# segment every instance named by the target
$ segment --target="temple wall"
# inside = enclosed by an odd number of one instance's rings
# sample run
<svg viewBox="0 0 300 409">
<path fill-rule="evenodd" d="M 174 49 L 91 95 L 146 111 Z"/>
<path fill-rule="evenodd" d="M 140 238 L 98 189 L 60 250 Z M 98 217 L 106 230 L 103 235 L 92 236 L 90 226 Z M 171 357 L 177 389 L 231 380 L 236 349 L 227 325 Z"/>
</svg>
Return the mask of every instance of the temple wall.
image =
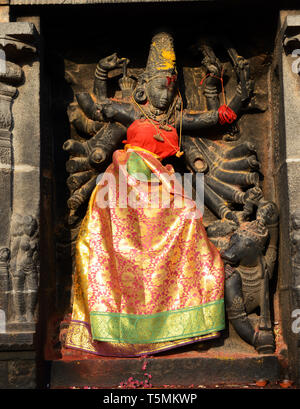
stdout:
<svg viewBox="0 0 300 409">
<path fill-rule="evenodd" d="M 77 232 L 68 223 L 68 198 L 66 162 L 68 158 L 62 147 L 63 143 L 76 134 L 68 118 L 68 107 L 74 102 L 77 86 L 91 93 L 95 68 L 99 59 L 117 51 L 119 56 L 130 58 L 129 74 L 139 74 L 144 67 L 153 30 L 167 27 L 174 33 L 181 88 L 188 97 L 186 102 L 205 110 L 202 91 L 193 95 L 193 88 L 199 85 L 203 76 L 200 65 L 190 46 L 203 36 L 222 38 L 225 34 L 233 40 L 236 48 L 249 62 L 255 81 L 255 106 L 244 113 L 239 122 L 239 142 L 249 141 L 254 144 L 261 167 L 261 184 L 265 199 L 276 202 L 279 210 L 279 253 L 270 287 L 273 320 L 277 326 L 277 345 L 275 353 L 261 361 L 239 337 L 230 324 L 217 344 L 212 344 L 210 359 L 217 359 L 217 350 L 232 357 L 234 366 L 229 368 L 226 380 L 251 377 L 257 372 L 274 379 L 285 377 L 300 383 L 300 336 L 293 331 L 294 311 L 300 308 L 299 247 L 297 243 L 299 188 L 300 145 L 298 136 L 300 99 L 298 95 L 300 81 L 298 72 L 293 72 L 295 57 L 291 52 L 300 47 L 300 10 L 288 11 L 279 7 L 252 9 L 229 4 L 223 7 L 215 2 L 190 1 L 160 2 L 153 4 L 125 4 L 139 1 L 11 0 L 0 3 L 0 45 L 11 62 L 21 69 L 15 68 L 15 81 L 0 80 L 0 113 L 9 120 L 8 126 L 0 116 L 0 249 L 9 249 L 8 253 L 0 253 L 0 276 L 3 284 L 0 288 L 0 310 L 5 312 L 5 325 L 0 323 L 0 388 L 26 388 L 45 387 L 47 376 L 53 377 L 53 384 L 58 387 L 68 386 L 63 381 L 72 373 L 72 382 L 81 381 L 74 362 L 81 357 L 65 355 L 62 347 L 64 331 L 71 310 L 72 294 L 72 275 L 74 268 L 74 245 Z M 38 242 L 34 260 L 34 272 L 38 277 L 38 298 L 32 315 L 25 307 L 36 289 L 26 287 L 22 301 L 14 274 L 17 268 L 18 238 L 22 237 L 21 225 L 28 221 L 28 216 L 34 218 L 37 228 L 31 240 Z M 228 78 L 226 98 L 232 98 L 236 84 L 232 70 L 221 43 L 216 51 L 221 60 L 226 63 Z M 87 372 L 91 370 L 92 378 L 99 368 L 110 369 L 115 383 L 117 378 L 116 369 L 87 357 L 83 361 Z M 199 383 L 206 374 L 201 372 L 200 357 L 188 349 L 188 372 L 194 358 Z M 117 82 L 122 73 L 121 69 L 110 73 L 110 96 L 119 97 Z M 211 383 L 224 364 L 204 361 L 215 366 L 209 376 Z M 214 221 L 217 217 L 207 208 L 204 223 Z M 249 372 L 239 358 L 244 354 L 249 358 Z M 164 365 L 155 361 L 157 376 L 164 371 Z M 128 362 L 125 368 L 134 368 L 135 362 Z M 52 373 L 48 371 L 48 363 L 53 364 Z M 192 371 L 186 379 L 192 379 Z"/>
</svg>

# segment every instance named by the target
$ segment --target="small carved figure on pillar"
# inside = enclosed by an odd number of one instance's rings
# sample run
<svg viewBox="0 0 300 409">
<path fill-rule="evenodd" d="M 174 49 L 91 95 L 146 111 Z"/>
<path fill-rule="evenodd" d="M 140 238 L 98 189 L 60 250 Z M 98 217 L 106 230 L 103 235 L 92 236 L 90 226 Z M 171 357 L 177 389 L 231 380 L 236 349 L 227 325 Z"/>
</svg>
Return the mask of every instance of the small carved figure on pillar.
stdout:
<svg viewBox="0 0 300 409">
<path fill-rule="evenodd" d="M 14 220 L 14 225 L 15 229 L 12 236 L 12 250 L 15 255 L 15 264 L 11 268 L 11 274 L 14 308 L 14 315 L 10 322 L 33 322 L 37 300 L 38 280 L 38 268 L 37 264 L 38 246 L 38 227 L 36 219 L 31 216 L 25 216 L 15 215 Z"/>
</svg>

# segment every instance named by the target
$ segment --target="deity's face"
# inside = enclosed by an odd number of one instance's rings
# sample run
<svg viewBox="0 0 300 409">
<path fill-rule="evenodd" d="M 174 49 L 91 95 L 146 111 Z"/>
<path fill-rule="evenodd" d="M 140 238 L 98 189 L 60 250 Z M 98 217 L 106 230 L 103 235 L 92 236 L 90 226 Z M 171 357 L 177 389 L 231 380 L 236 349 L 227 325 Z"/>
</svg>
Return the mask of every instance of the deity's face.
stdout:
<svg viewBox="0 0 300 409">
<path fill-rule="evenodd" d="M 167 110 L 172 102 L 173 102 L 176 91 L 176 77 L 169 74 L 163 74 L 153 78 L 149 80 L 146 86 L 147 90 L 147 94 L 149 98 L 149 102 L 153 105 L 153 107 L 163 111 Z"/>
</svg>

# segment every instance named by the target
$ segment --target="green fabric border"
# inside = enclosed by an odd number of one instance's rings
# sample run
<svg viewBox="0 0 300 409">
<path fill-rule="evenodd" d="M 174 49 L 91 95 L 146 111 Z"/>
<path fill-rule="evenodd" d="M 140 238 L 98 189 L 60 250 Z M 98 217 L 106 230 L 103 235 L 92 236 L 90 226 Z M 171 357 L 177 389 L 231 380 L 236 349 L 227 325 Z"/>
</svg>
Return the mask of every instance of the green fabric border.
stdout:
<svg viewBox="0 0 300 409">
<path fill-rule="evenodd" d="M 162 312 L 150 315 L 140 315 L 120 313 L 107 313 L 95 311 L 90 312 L 90 318 L 92 334 L 93 339 L 99 341 L 132 343 L 136 344 L 141 343 L 155 343 L 204 335 L 212 332 L 221 330 L 225 328 L 225 316 L 224 299 L 213 301 L 197 307 L 192 307 L 179 310 Z"/>
</svg>

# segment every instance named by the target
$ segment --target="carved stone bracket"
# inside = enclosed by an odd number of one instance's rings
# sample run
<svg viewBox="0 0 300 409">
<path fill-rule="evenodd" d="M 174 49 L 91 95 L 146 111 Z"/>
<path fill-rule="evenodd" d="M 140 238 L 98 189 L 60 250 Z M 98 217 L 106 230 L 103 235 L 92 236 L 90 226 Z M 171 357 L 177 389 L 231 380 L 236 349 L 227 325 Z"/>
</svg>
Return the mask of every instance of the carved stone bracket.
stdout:
<svg viewBox="0 0 300 409">
<path fill-rule="evenodd" d="M 300 47 L 300 24 L 299 15 L 287 15 L 281 31 L 282 39 L 282 43 L 284 47 L 286 52 L 288 53 L 292 50 Z"/>
</svg>

